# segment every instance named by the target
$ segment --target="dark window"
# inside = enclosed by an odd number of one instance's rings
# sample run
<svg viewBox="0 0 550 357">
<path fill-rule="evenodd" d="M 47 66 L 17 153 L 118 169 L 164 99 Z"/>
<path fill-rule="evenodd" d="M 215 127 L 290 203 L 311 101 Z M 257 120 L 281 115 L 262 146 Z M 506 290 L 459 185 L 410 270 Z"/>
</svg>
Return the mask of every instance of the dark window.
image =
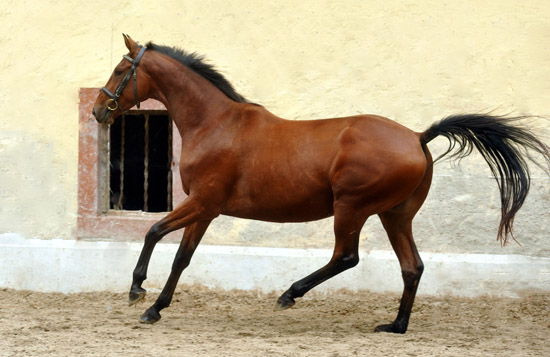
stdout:
<svg viewBox="0 0 550 357">
<path fill-rule="evenodd" d="M 110 126 L 109 139 L 110 146 L 109 153 L 109 209 L 114 210 L 140 210 L 146 212 L 163 212 L 172 210 L 172 122 L 168 115 L 155 113 L 144 113 L 143 111 L 136 114 L 127 114 L 120 117 Z"/>
</svg>

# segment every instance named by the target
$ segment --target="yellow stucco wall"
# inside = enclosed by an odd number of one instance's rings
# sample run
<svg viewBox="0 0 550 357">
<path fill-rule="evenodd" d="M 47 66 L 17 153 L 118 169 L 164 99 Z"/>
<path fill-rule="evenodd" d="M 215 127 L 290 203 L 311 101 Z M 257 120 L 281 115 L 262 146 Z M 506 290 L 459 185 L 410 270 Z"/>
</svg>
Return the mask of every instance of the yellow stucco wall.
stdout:
<svg viewBox="0 0 550 357">
<path fill-rule="evenodd" d="M 225 74 L 242 94 L 280 116 L 292 119 L 316 118 L 364 113 L 374 113 L 388 116 L 417 131 L 424 130 L 432 121 L 456 112 L 489 111 L 550 115 L 550 2 L 546 0 L 450 1 L 245 1 L 68 1 L 4 1 L 0 3 L 0 114 L 0 232 L 18 232 L 30 237 L 70 238 L 76 223 L 78 155 L 78 91 L 80 87 L 101 87 L 126 50 L 120 33 L 127 33 L 142 43 L 152 40 L 160 44 L 175 45 L 203 54 Z M 488 197 L 465 196 L 462 187 L 469 177 L 482 177 L 488 184 L 471 186 L 496 188 L 479 158 L 473 158 L 458 169 L 444 163 L 436 168 L 435 186 L 422 226 L 426 234 L 444 236 L 444 218 L 433 222 L 429 212 L 438 212 L 438 199 L 445 197 L 445 177 L 456 176 L 455 191 L 446 205 L 449 212 L 459 211 L 463 201 L 475 202 L 463 208 L 466 212 L 483 204 L 480 210 L 495 221 L 499 203 L 486 203 L 495 197 L 494 191 Z M 533 231 L 548 236 L 549 203 L 538 202 L 549 198 L 547 179 L 539 174 L 534 183 L 536 201 L 526 205 L 525 217 L 536 215 Z M 270 245 L 268 238 L 244 243 L 237 232 L 226 239 L 210 238 L 215 243 Z M 316 226 L 306 226 L 317 246 L 331 246 L 331 239 L 321 240 Z M 451 228 L 468 218 L 459 213 L 446 224 Z M 212 228 L 217 235 L 232 229 L 233 222 Z M 538 120 L 541 134 L 548 134 L 548 122 Z M 320 223 L 322 233 L 330 231 L 330 223 Z M 434 152 L 445 143 L 436 143 L 430 146 Z M 260 226 L 256 230 L 269 231 L 268 226 Z"/>
</svg>

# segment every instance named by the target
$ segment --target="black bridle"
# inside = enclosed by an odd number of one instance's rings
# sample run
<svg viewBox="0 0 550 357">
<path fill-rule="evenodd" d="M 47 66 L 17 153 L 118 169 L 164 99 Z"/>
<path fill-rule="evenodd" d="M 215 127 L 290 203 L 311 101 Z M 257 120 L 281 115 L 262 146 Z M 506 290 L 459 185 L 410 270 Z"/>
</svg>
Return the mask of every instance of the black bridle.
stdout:
<svg viewBox="0 0 550 357">
<path fill-rule="evenodd" d="M 132 76 L 133 76 L 134 88 L 134 94 L 136 102 L 137 108 L 140 109 L 140 103 L 138 98 L 137 89 L 137 75 L 136 70 L 145 51 L 146 51 L 146 47 L 141 47 L 140 45 L 140 50 L 135 60 L 130 57 L 124 54 L 123 58 L 132 63 L 132 67 L 123 79 L 116 90 L 114 94 L 105 87 L 101 89 L 110 99 L 106 102 L 106 106 L 109 111 L 115 111 L 120 108 L 119 101 L 118 101 L 124 89 Z"/>
</svg>

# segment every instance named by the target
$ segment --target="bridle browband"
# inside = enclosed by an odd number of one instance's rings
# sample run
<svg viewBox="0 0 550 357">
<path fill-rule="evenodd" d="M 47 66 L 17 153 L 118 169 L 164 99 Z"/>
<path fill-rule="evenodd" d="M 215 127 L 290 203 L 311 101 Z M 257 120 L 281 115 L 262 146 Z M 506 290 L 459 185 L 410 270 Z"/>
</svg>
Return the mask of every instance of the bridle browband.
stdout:
<svg viewBox="0 0 550 357">
<path fill-rule="evenodd" d="M 138 66 L 143 55 L 147 48 L 140 46 L 140 50 L 135 60 L 130 57 L 124 54 L 123 58 L 132 63 L 132 67 L 123 79 L 117 88 L 114 94 L 105 87 L 101 89 L 110 99 L 106 102 L 106 106 L 109 111 L 115 111 L 120 108 L 119 101 L 118 101 L 122 93 L 130 79 L 133 75 L 134 90 L 134 94 L 136 103 L 138 110 L 140 107 L 140 103 L 138 98 L 137 89 L 137 75 L 136 70 Z"/>
</svg>

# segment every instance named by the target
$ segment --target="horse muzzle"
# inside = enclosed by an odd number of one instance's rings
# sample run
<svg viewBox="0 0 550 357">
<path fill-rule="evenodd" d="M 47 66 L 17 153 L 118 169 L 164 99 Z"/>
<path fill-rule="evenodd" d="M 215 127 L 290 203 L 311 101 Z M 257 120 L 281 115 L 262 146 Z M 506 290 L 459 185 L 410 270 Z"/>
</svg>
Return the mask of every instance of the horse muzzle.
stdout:
<svg viewBox="0 0 550 357">
<path fill-rule="evenodd" d="M 113 111 L 112 107 L 102 106 L 95 106 L 92 111 L 92 113 L 96 119 L 97 122 L 101 124 L 111 124 L 114 122 L 114 118 L 113 114 L 115 110 L 119 108 L 117 104 L 117 108 L 116 107 Z"/>
</svg>

